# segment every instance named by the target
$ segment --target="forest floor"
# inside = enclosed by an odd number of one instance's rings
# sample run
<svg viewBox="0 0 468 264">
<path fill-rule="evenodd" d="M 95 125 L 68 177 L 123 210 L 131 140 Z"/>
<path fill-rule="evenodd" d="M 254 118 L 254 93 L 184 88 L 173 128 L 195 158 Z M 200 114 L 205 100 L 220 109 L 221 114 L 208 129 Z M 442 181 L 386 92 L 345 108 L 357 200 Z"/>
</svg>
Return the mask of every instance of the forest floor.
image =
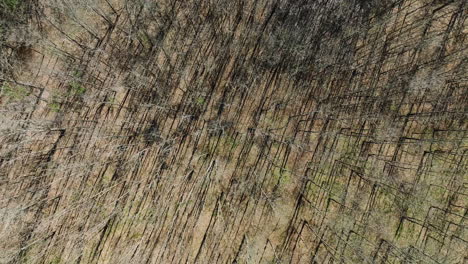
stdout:
<svg viewBox="0 0 468 264">
<path fill-rule="evenodd" d="M 175 1 L 113 0 L 0 0 L 0 263 L 416 263 L 467 263 L 468 239 L 466 220 L 468 216 L 468 147 L 467 2 L 462 0 L 355 0 L 345 1 L 237 0 Z"/>
</svg>

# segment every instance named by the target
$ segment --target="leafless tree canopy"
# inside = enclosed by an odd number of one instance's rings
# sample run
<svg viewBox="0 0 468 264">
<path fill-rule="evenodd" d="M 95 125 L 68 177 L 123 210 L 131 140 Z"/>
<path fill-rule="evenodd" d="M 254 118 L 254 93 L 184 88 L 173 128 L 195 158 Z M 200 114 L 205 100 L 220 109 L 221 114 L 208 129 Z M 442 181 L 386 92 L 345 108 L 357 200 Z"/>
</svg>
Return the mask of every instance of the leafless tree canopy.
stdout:
<svg viewBox="0 0 468 264">
<path fill-rule="evenodd" d="M 0 263 L 345 263 L 467 263 L 468 153 L 467 121 L 468 105 L 468 40 L 467 1 L 459 0 L 21 0 L 0 0 Z"/>
</svg>

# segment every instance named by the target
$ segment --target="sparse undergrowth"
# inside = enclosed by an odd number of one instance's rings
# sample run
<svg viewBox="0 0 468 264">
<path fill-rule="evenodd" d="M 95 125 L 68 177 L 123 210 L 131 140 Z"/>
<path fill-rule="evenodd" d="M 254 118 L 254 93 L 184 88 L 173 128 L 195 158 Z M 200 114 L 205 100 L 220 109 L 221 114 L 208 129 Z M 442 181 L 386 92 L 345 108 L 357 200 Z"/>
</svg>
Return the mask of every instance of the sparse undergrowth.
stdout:
<svg viewBox="0 0 468 264">
<path fill-rule="evenodd" d="M 391 0 L 311 1 L 268 0 L 244 1 L 150 1 L 0 0 L 0 263 L 462 263 L 466 262 L 467 169 L 466 104 L 466 4 L 462 1 Z"/>
</svg>

